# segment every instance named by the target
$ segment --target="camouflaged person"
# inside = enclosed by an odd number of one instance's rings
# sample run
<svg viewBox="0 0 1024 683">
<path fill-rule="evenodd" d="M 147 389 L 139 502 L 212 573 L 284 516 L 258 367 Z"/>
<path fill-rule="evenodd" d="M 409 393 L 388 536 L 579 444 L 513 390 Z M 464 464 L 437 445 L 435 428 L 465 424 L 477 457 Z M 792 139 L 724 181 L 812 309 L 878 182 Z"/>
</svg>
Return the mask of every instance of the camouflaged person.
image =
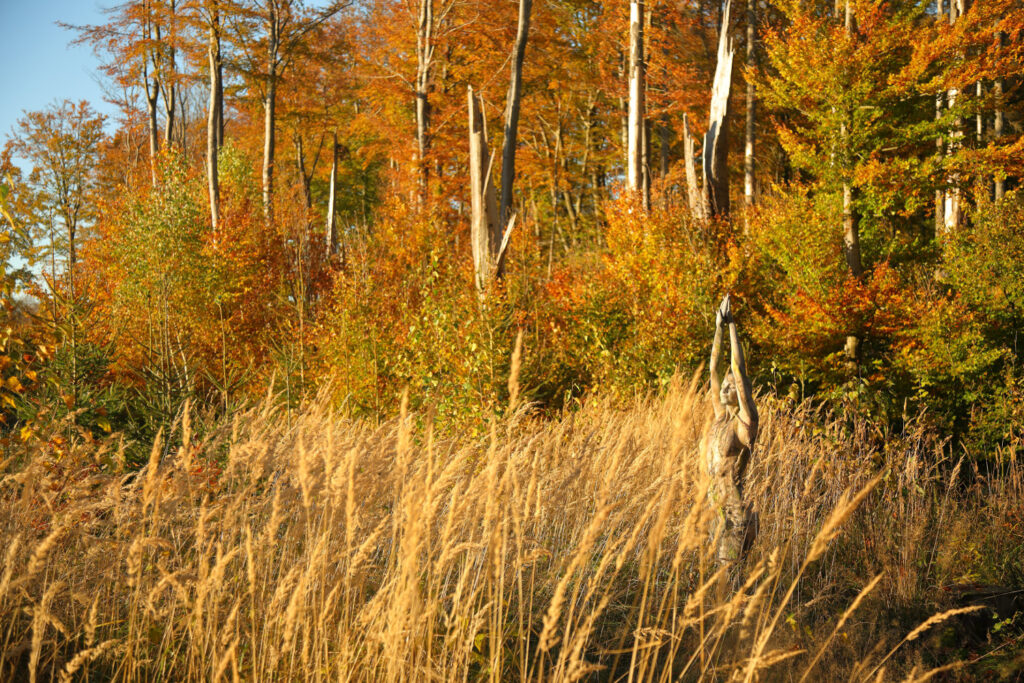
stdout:
<svg viewBox="0 0 1024 683">
<path fill-rule="evenodd" d="M 723 299 L 716 316 L 716 328 L 710 359 L 710 399 L 714 414 L 706 427 L 702 442 L 708 472 L 711 478 L 709 500 L 716 513 L 717 529 L 712 531 L 718 536 L 717 560 L 720 566 L 738 565 L 756 535 L 756 522 L 743 498 L 744 476 L 758 432 L 758 412 L 755 404 L 735 321 L 732 315 L 729 295 Z M 718 369 L 724 326 L 729 328 L 731 352 L 730 367 L 723 380 L 719 376 Z"/>
</svg>

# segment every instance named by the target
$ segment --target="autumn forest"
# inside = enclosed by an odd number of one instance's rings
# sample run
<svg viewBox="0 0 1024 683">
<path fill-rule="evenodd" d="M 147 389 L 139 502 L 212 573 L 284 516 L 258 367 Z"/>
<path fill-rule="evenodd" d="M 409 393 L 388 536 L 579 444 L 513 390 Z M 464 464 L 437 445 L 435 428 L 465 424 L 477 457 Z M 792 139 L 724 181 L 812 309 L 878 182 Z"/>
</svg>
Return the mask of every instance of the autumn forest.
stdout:
<svg viewBox="0 0 1024 683">
<path fill-rule="evenodd" d="M 68 41 L 97 54 L 107 108 L 60 97 L 0 133 L 0 316 L 0 678 L 19 680 L 1020 680 L 1024 670 L 1024 302 L 1024 7 L 1016 0 L 143 0 L 105 3 L 99 24 L 62 24 Z M 747 511 L 741 557 L 716 556 L 734 521 L 721 515 L 710 426 L 720 415 L 711 340 L 724 328 L 745 355 L 729 374 L 740 393 L 742 462 L 731 478 Z"/>
</svg>

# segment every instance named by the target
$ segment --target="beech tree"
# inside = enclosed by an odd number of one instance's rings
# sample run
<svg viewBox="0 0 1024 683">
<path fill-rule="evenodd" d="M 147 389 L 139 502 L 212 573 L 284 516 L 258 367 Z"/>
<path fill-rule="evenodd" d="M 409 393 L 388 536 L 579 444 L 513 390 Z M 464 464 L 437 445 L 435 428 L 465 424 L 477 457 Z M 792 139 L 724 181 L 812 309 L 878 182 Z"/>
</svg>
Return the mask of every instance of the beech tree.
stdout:
<svg viewBox="0 0 1024 683">
<path fill-rule="evenodd" d="M 513 189 L 515 177 L 516 151 L 518 140 L 518 130 L 523 88 L 522 81 L 522 71 L 529 31 L 533 0 L 520 0 L 516 36 L 513 50 L 511 71 L 508 92 L 506 99 L 506 110 L 501 173 L 501 187 L 499 221 L 502 226 L 508 225 L 514 198 Z"/>
<path fill-rule="evenodd" d="M 68 382 L 72 403 L 76 402 L 79 385 L 78 349 L 79 323 L 74 311 L 78 304 L 76 283 L 79 246 L 84 228 L 96 219 L 96 167 L 104 134 L 104 116 L 97 114 L 84 100 L 76 104 L 64 99 L 40 111 L 28 112 L 16 124 L 14 134 L 9 143 L 11 152 L 27 161 L 31 168 L 23 187 L 30 193 L 33 210 L 31 232 L 38 243 L 45 246 L 39 256 L 50 261 L 51 281 L 48 288 L 54 293 L 54 323 L 70 347 L 70 375 Z M 58 291 L 66 303 L 60 311 L 55 307 Z M 58 259 L 63 260 L 63 273 L 57 271 Z"/>
<path fill-rule="evenodd" d="M 470 156 L 471 236 L 475 270 L 476 288 L 482 297 L 492 281 L 502 277 L 509 240 L 514 226 L 515 217 L 512 211 L 517 135 L 522 94 L 522 70 L 529 30 L 532 0 L 520 0 L 516 36 L 512 52 L 512 65 L 505 112 L 505 132 L 501 168 L 502 191 L 499 208 L 496 202 L 491 172 L 493 157 L 489 151 L 485 119 L 480 101 L 470 85 L 468 92 Z"/>
<path fill-rule="evenodd" d="M 277 113 L 277 98 L 279 82 L 300 52 L 305 38 L 315 28 L 350 4 L 349 0 L 334 0 L 319 10 L 311 11 L 302 0 L 244 0 L 234 11 L 235 43 L 245 52 L 246 70 L 259 90 L 264 116 L 262 178 L 262 189 L 264 218 L 269 221 L 273 216 L 274 175 L 276 154 Z"/>
<path fill-rule="evenodd" d="M 634 192 L 642 191 L 644 184 L 644 151 L 646 120 L 646 92 L 644 46 L 645 0 L 630 0 L 629 43 L 629 111 L 627 127 L 627 157 L 626 180 L 627 188 Z M 649 193 L 643 197 L 645 207 L 649 207 L 650 201 Z"/>
<path fill-rule="evenodd" d="M 65 260 L 69 286 L 73 288 L 81 229 L 95 218 L 95 170 L 104 133 L 103 128 L 105 117 L 96 113 L 86 101 L 75 103 L 64 99 L 42 110 L 26 113 L 17 123 L 10 144 L 14 154 L 27 160 L 32 169 L 26 180 L 38 204 L 36 234 L 45 239 L 48 233 L 53 234 L 51 252 Z"/>
<path fill-rule="evenodd" d="M 745 206 L 749 208 L 754 205 L 755 181 L 755 128 L 756 106 L 756 87 L 754 81 L 757 65 L 757 54 L 756 50 L 757 36 L 757 0 L 747 0 L 746 25 L 746 62 L 747 76 L 744 163 L 744 190 Z"/>
<path fill-rule="evenodd" d="M 121 88 L 129 92 L 141 86 L 146 104 L 146 126 L 148 135 L 151 182 L 155 185 L 157 181 L 157 155 L 160 145 L 158 106 L 161 94 L 172 97 L 171 102 L 165 102 L 165 141 L 170 139 L 175 107 L 173 96 L 178 76 L 173 65 L 176 46 L 168 38 L 177 39 L 176 33 L 164 24 L 174 16 L 159 0 L 129 0 L 104 11 L 110 16 L 106 23 L 98 25 L 61 25 L 79 33 L 76 42 L 89 43 L 103 60 L 102 70 Z M 170 0 L 172 8 L 176 0 Z"/>
<path fill-rule="evenodd" d="M 224 92 L 223 83 L 224 75 L 222 6 L 225 0 L 193 0 L 187 8 L 200 40 L 205 44 L 205 57 L 208 73 L 208 99 L 206 133 L 206 165 L 211 224 L 214 229 L 218 228 L 219 218 L 220 186 L 219 180 L 218 155 L 224 141 Z"/>
</svg>

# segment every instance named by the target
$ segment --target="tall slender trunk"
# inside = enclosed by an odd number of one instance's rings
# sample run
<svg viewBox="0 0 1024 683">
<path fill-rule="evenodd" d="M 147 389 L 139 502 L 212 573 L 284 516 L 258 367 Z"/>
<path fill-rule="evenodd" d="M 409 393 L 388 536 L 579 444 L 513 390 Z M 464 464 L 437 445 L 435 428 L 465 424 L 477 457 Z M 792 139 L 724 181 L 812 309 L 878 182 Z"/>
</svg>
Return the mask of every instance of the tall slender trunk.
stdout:
<svg viewBox="0 0 1024 683">
<path fill-rule="evenodd" d="M 155 28 L 157 45 L 154 53 L 154 67 L 158 73 L 163 98 L 165 115 L 164 138 L 164 143 L 169 149 L 172 144 L 175 125 L 177 106 L 176 69 L 176 49 L 174 45 L 174 25 L 177 0 L 168 0 L 169 13 L 168 37 L 169 45 L 163 45 L 162 28 L 158 23 Z"/>
<path fill-rule="evenodd" d="M 746 36 L 747 48 L 746 55 L 748 79 L 746 97 L 746 117 L 744 167 L 744 191 L 745 207 L 753 206 L 755 199 L 755 125 L 756 93 L 752 75 L 757 66 L 756 41 L 757 37 L 756 28 L 756 0 L 748 0 L 747 4 L 746 29 Z M 744 221 L 745 231 L 748 230 L 747 220 Z"/>
<path fill-rule="evenodd" d="M 651 169 L 651 121 L 645 118 L 642 129 L 643 134 L 641 147 L 642 157 L 642 185 L 641 187 L 643 207 L 646 212 L 651 212 L 651 182 L 652 178 Z"/>
<path fill-rule="evenodd" d="M 276 94 L 279 59 L 280 24 L 276 3 L 268 3 L 267 32 L 268 50 L 266 67 L 267 71 L 264 98 L 264 149 L 262 173 L 262 194 L 264 218 L 269 222 L 273 217 L 273 205 L 276 126 Z"/>
<path fill-rule="evenodd" d="M 936 94 L 935 109 L 935 119 L 937 123 L 936 146 L 936 154 L 940 159 L 944 156 L 945 148 L 944 138 L 939 129 L 939 123 L 943 115 L 945 93 L 941 90 Z M 944 203 L 945 193 L 942 188 L 937 188 L 935 192 L 934 207 L 934 220 L 935 236 L 941 235 L 944 229 L 945 222 L 944 217 Z M 944 0 L 936 0 L 936 24 L 944 22 L 945 12 Z"/>
<path fill-rule="evenodd" d="M 178 89 L 178 110 L 180 114 L 178 118 L 178 134 L 183 156 L 189 159 L 188 133 L 189 125 L 188 96 L 186 90 Z"/>
<path fill-rule="evenodd" d="M 849 182 L 843 182 L 843 230 L 844 254 L 849 271 L 855 278 L 860 278 L 863 273 L 861 254 L 859 230 L 859 222 L 860 218 L 854 204 L 855 196 L 855 190 Z"/>
<path fill-rule="evenodd" d="M 944 215 L 944 231 L 949 232 L 957 229 L 960 223 L 961 205 L 961 191 L 959 185 L 960 178 L 954 175 L 950 180 L 950 186 L 945 192 Z M 963 135 L 961 128 L 963 121 L 959 118 L 955 118 L 947 150 L 947 155 L 951 155 L 961 148 Z M 949 25 L 953 26 L 958 18 L 964 12 L 964 0 L 950 0 L 948 16 Z M 956 107 L 959 94 L 958 89 L 952 88 L 947 91 L 947 105 L 950 110 Z"/>
<path fill-rule="evenodd" d="M 532 0 L 520 0 L 517 30 L 506 107 L 506 116 L 502 156 L 500 205 L 499 216 L 500 226 L 504 229 L 508 224 L 514 200 L 513 191 L 515 176 L 515 162 L 522 90 L 522 71 L 529 31 L 532 6 Z"/>
<path fill-rule="evenodd" d="M 165 83 L 163 97 L 165 113 L 164 138 L 164 145 L 169 149 L 173 143 L 173 135 L 176 121 L 177 105 L 176 86 L 165 78 L 160 82 Z"/>
<path fill-rule="evenodd" d="M 668 175 L 670 153 L 671 141 L 671 132 L 664 117 L 658 124 L 659 144 L 659 178 L 664 182 Z"/>
<path fill-rule="evenodd" d="M 845 176 L 842 187 L 843 199 L 843 233 L 844 253 L 849 271 L 854 277 L 859 279 L 863 273 L 861 254 L 859 228 L 859 216 L 855 207 L 856 191 L 849 178 Z M 852 33 L 854 20 L 850 0 L 846 0 L 845 19 L 844 24 L 847 35 Z M 844 123 L 841 131 L 844 147 L 848 147 L 850 134 L 849 123 L 853 121 L 851 116 L 848 123 Z M 844 149 L 844 155 L 849 159 L 850 155 L 848 149 Z M 851 173 L 851 168 L 844 171 L 847 176 Z"/>
<path fill-rule="evenodd" d="M 276 103 L 276 75 L 272 72 L 268 75 L 267 90 L 264 101 L 265 118 L 264 125 L 264 150 L 262 172 L 262 193 L 264 217 L 269 221 L 273 216 L 273 192 L 276 127 L 275 113 Z"/>
<path fill-rule="evenodd" d="M 419 186 L 419 199 L 421 203 L 425 201 L 430 169 L 426 159 L 430 145 L 429 130 L 431 109 L 429 101 L 429 93 L 434 46 L 433 42 L 434 20 L 434 0 L 420 0 L 419 22 L 417 32 L 417 70 L 415 79 L 416 115 L 417 171 Z"/>
<path fill-rule="evenodd" d="M 336 222 L 336 214 L 337 210 L 336 203 L 339 146 L 336 132 L 334 132 L 332 143 L 332 163 L 330 175 L 329 197 L 326 230 L 326 245 L 328 258 L 337 253 L 338 247 L 338 240 Z"/>
<path fill-rule="evenodd" d="M 1002 77 L 995 79 L 993 87 L 995 102 L 995 107 L 993 127 L 993 136 L 997 142 L 1001 139 L 1004 133 L 1004 112 L 1003 107 L 1004 83 Z M 994 185 L 994 194 L 996 201 L 1002 200 L 1005 195 L 1005 177 L 1000 174 L 995 178 Z M 997 34 L 997 42 L 1001 49 L 1007 44 L 1007 35 L 1001 32 Z"/>
<path fill-rule="evenodd" d="M 144 70 L 143 74 L 146 93 L 147 111 L 147 122 L 152 186 L 156 186 L 158 182 L 158 164 L 159 142 L 157 111 L 159 92 L 159 82 L 155 76 L 151 77 L 148 74 L 148 65 Z M 152 81 L 152 89 L 150 84 Z"/>
<path fill-rule="evenodd" d="M 296 155 L 296 169 L 299 175 L 301 185 L 303 192 L 303 197 L 306 208 L 308 209 L 312 207 L 311 182 L 311 178 L 307 173 L 304 156 L 304 146 L 301 134 L 295 134 L 294 140 Z M 315 171 L 315 160 L 314 162 L 314 173 Z"/>
<path fill-rule="evenodd" d="M 934 211 L 935 215 L 934 219 L 936 236 L 941 235 L 944 229 L 945 223 L 944 214 L 945 202 L 944 204 L 945 193 L 942 188 L 935 189 Z M 944 92 L 940 91 L 936 96 L 936 111 L 935 115 L 936 121 L 941 121 L 944 107 Z M 936 155 L 941 158 L 945 152 L 945 144 L 942 134 L 936 136 Z"/>
<path fill-rule="evenodd" d="M 983 142 L 984 130 L 984 120 L 980 105 L 976 114 L 976 122 L 975 139 L 976 145 L 980 148 Z M 984 89 L 982 81 L 979 80 L 976 84 L 976 90 L 975 95 L 978 102 L 980 103 L 984 95 Z"/>
<path fill-rule="evenodd" d="M 263 94 L 263 218 L 268 224 L 273 218 L 273 178 L 275 143 L 278 132 L 278 120 L 276 120 L 276 108 L 278 108 L 278 79 L 281 66 L 281 42 L 282 16 L 277 2 L 268 2 L 266 8 L 265 24 L 266 28 L 266 75 L 265 90 Z"/>
<path fill-rule="evenodd" d="M 975 115 L 975 148 L 980 149 L 983 147 L 985 130 L 984 121 L 984 116 L 982 111 L 981 102 L 984 96 L 984 83 L 980 80 L 976 82 L 975 91 L 975 96 L 977 104 L 977 111 Z M 988 181 L 988 177 L 986 173 L 979 173 L 975 182 L 975 191 L 976 197 L 980 200 L 981 196 L 989 193 L 991 186 Z"/>
<path fill-rule="evenodd" d="M 501 236 L 494 190 L 490 172 L 492 160 L 487 141 L 486 126 L 478 96 L 468 87 L 468 100 L 470 163 L 471 243 L 474 262 L 475 282 L 478 294 L 483 295 L 487 290 L 491 279 L 492 271 Z"/>
<path fill-rule="evenodd" d="M 156 186 L 158 182 L 158 160 L 159 144 L 157 114 L 157 108 L 160 89 L 159 72 L 150 73 L 151 52 L 142 56 L 142 76 L 147 106 L 147 122 L 152 186 Z M 143 37 L 148 41 L 152 39 L 154 26 L 151 5 L 146 5 L 147 12 L 143 26 Z"/>
<path fill-rule="evenodd" d="M 220 115 L 222 107 L 222 94 L 220 54 L 220 19 L 219 12 L 214 1 L 210 6 L 209 23 L 208 58 L 210 75 L 210 97 L 207 118 L 207 166 L 210 209 L 212 227 L 216 230 L 219 223 L 219 179 L 218 162 Z"/>
<path fill-rule="evenodd" d="M 850 274 L 859 281 L 863 274 L 860 243 L 859 224 L 860 217 L 855 206 L 856 192 L 848 176 L 853 169 L 844 169 L 844 179 L 842 188 L 843 214 L 843 251 Z M 845 353 L 849 362 L 855 367 L 859 358 L 860 340 L 858 335 L 851 333 L 846 336 Z M 850 0 L 846 0 L 844 25 L 847 36 L 852 35 L 854 19 Z M 848 148 L 852 115 L 841 129 L 844 147 Z M 844 155 L 848 160 L 851 156 L 848 149 L 844 149 Z"/>
<path fill-rule="evenodd" d="M 688 115 L 684 112 L 683 119 L 684 162 L 687 184 L 687 197 L 691 214 L 694 218 L 701 219 L 707 216 L 706 199 L 706 194 L 699 185 L 695 162 L 695 142 L 693 137 L 690 133 Z"/>
<path fill-rule="evenodd" d="M 646 115 L 645 106 L 644 22 L 645 0 L 630 0 L 630 50 L 629 73 L 629 113 L 627 133 L 628 137 L 627 174 L 627 188 L 634 192 L 642 190 L 644 168 L 643 159 L 644 128 Z"/>
<path fill-rule="evenodd" d="M 217 97 L 216 124 L 216 145 L 218 152 L 224 145 L 224 133 L 225 129 L 224 116 L 224 111 L 225 103 L 224 98 L 223 75 L 223 61 L 221 51 L 220 41 L 218 37 L 216 60 L 217 82 L 217 89 L 218 93 Z"/>
<path fill-rule="evenodd" d="M 619 110 L 620 134 L 620 140 L 622 159 L 624 169 L 628 168 L 629 164 L 629 102 L 628 97 L 619 96 L 618 100 Z M 621 50 L 619 56 L 619 61 L 618 76 L 620 81 L 627 78 L 626 56 Z"/>
</svg>

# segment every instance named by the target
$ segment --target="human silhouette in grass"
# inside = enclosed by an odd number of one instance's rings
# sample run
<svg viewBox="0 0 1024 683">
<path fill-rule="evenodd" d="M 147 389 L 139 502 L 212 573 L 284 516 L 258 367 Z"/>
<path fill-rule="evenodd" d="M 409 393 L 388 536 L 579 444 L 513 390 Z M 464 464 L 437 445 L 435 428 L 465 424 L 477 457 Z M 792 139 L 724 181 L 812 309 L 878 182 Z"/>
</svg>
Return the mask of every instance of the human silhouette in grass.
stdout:
<svg viewBox="0 0 1024 683">
<path fill-rule="evenodd" d="M 744 476 L 758 432 L 758 412 L 755 404 L 735 321 L 732 314 L 730 297 L 725 295 L 716 314 L 716 327 L 710 360 L 710 396 L 714 417 L 707 425 L 703 440 L 706 463 L 711 479 L 709 498 L 717 516 L 718 530 L 717 560 L 720 566 L 739 565 L 756 532 L 753 517 L 743 499 Z M 723 379 L 719 377 L 719 363 L 724 327 L 728 327 L 731 352 L 731 364 Z M 733 572 L 735 582 L 738 572 Z"/>
</svg>

